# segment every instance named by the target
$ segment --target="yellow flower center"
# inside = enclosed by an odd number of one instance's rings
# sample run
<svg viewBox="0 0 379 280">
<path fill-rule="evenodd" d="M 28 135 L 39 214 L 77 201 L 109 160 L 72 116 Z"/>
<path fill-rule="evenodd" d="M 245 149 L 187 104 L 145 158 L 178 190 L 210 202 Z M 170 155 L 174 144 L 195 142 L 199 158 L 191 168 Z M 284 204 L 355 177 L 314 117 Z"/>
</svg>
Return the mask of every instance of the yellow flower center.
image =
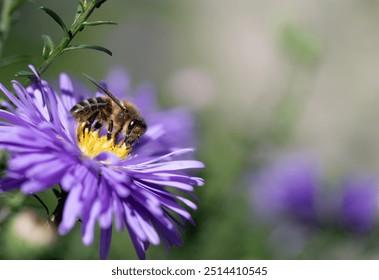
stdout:
<svg viewBox="0 0 379 280">
<path fill-rule="evenodd" d="M 101 153 L 106 152 L 110 152 L 115 154 L 121 159 L 125 159 L 128 155 L 131 150 L 131 146 L 126 146 L 124 142 L 122 142 L 115 144 L 113 137 L 109 140 L 108 140 L 106 135 L 99 137 L 99 131 L 89 131 L 88 129 L 84 129 L 85 124 L 83 123 L 77 127 L 77 133 L 78 145 L 81 150 L 83 154 L 90 158 L 94 158 Z"/>
</svg>

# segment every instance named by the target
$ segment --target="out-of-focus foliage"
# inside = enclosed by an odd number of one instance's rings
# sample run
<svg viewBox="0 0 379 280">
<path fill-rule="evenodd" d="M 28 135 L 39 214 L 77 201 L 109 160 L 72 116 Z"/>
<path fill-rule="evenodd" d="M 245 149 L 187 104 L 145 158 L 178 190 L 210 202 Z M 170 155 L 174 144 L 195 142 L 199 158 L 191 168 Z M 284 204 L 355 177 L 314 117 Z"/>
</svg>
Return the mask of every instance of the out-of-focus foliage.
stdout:
<svg viewBox="0 0 379 280">
<path fill-rule="evenodd" d="M 148 259 L 375 259 L 379 257 L 379 229 L 376 208 L 369 206 L 376 203 L 369 200 L 371 189 L 379 190 L 379 185 L 345 184 L 346 175 L 359 174 L 358 178 L 376 178 L 379 171 L 379 111 L 378 54 L 379 38 L 377 34 L 378 18 L 377 1 L 315 1 L 287 0 L 283 1 L 215 0 L 176 1 L 172 0 L 110 0 L 92 16 L 94 21 L 111 19 L 118 22 L 117 26 L 89 27 L 75 39 L 75 44 L 87 43 L 105 46 L 113 52 L 111 57 L 84 50 L 64 53 L 44 75 L 44 79 L 54 82 L 61 71 L 83 80 L 82 72 L 101 80 L 115 66 L 127 67 L 135 85 L 147 80 L 158 90 L 160 103 L 163 107 L 178 106 L 192 107 L 197 117 L 197 156 L 208 166 L 199 175 L 205 178 L 205 186 L 196 191 L 199 201 L 199 209 L 193 213 L 196 226 L 188 225 L 182 248 L 174 248 L 168 255 L 162 246 L 148 249 Z M 256 205 L 260 191 L 251 191 L 263 186 L 256 179 L 273 166 L 282 155 L 292 151 L 309 155 L 318 162 L 322 177 L 315 188 L 315 212 L 318 218 L 311 223 L 290 215 L 284 220 L 281 215 L 268 221 L 259 215 L 258 211 L 268 211 L 274 216 L 279 203 L 289 200 L 296 205 L 303 189 L 301 184 L 284 192 L 286 200 L 277 199 L 283 179 L 273 180 L 275 199 L 263 205 Z M 33 198 L 12 193 L 0 196 L 0 258 L 85 259 L 98 259 L 98 246 L 85 247 L 81 241 L 80 224 L 65 237 L 58 237 L 46 246 L 26 246 L 13 226 L 24 208 L 32 209 L 42 219 L 46 216 L 45 209 Z M 30 63 L 41 64 L 42 34 L 51 34 L 51 41 L 58 42 L 61 30 L 37 8 L 44 5 L 58 12 L 65 22 L 70 22 L 77 1 L 36 0 L 21 7 L 19 20 L 10 33 L 4 49 L 4 56 L 27 55 L 30 59 L 0 69 L 0 82 L 8 86 L 15 73 Z M 136 259 L 135 254 L 128 236 L 124 234 L 114 233 L 110 255 L 110 259 Z M 54 209 L 55 198 L 51 192 L 40 195 L 50 209 Z M 355 230 L 354 226 L 362 222 L 364 230 Z M 365 227 L 368 218 L 372 219 L 372 226 Z M 295 206 L 291 211 L 303 211 Z"/>
<path fill-rule="evenodd" d="M 304 64 L 309 64 L 311 65 L 318 61 L 321 54 L 322 46 L 321 42 L 319 38 L 313 34 L 307 31 L 304 27 L 300 26 L 290 23 L 286 23 L 281 27 L 280 34 L 281 38 L 281 43 L 283 47 L 288 53 L 297 63 Z"/>
</svg>

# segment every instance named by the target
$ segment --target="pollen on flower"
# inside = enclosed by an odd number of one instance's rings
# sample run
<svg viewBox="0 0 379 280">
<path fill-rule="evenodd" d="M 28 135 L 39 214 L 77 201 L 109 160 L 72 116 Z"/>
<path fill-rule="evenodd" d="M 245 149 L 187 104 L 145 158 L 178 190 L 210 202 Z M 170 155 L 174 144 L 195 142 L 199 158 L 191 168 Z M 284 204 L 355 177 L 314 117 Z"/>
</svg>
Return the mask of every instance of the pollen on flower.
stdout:
<svg viewBox="0 0 379 280">
<path fill-rule="evenodd" d="M 131 149 L 131 146 L 126 146 L 123 142 L 115 144 L 113 138 L 108 140 L 106 135 L 99 137 L 99 131 L 89 131 L 88 129 L 84 129 L 85 124 L 84 123 L 78 126 L 77 131 L 78 145 L 81 150 L 83 154 L 90 158 L 94 158 L 101 153 L 106 152 L 110 152 L 115 154 L 121 159 L 125 159 L 128 155 Z"/>
</svg>

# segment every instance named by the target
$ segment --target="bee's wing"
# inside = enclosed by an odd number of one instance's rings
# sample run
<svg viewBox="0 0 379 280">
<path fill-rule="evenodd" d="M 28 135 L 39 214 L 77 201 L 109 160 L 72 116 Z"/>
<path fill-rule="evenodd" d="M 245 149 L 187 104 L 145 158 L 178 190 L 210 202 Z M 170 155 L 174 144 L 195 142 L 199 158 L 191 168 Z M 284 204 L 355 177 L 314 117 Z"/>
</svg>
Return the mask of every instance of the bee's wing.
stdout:
<svg viewBox="0 0 379 280">
<path fill-rule="evenodd" d="M 99 84 L 98 82 L 88 75 L 84 73 L 82 74 L 87 77 L 95 86 L 110 97 L 122 110 L 126 110 L 126 109 L 122 103 L 110 92 Z"/>
</svg>

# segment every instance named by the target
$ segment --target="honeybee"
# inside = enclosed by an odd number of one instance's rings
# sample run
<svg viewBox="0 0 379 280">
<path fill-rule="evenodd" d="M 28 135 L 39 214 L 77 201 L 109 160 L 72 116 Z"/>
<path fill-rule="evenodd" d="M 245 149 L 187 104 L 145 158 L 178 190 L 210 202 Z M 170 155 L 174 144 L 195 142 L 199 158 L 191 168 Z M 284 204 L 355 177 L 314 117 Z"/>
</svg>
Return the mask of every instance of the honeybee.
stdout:
<svg viewBox="0 0 379 280">
<path fill-rule="evenodd" d="M 101 128 L 105 125 L 107 125 L 107 139 L 111 140 L 113 135 L 115 145 L 121 132 L 124 133 L 125 137 L 123 141 L 128 146 L 130 146 L 146 132 L 147 126 L 136 106 L 130 102 L 125 100 L 118 100 L 115 96 L 89 76 L 85 75 L 97 88 L 107 95 L 107 96 L 89 98 L 73 106 L 70 111 L 77 122 L 81 123 L 85 123 L 84 129 L 88 129 L 90 131 L 93 124 L 93 129 L 96 130 Z"/>
</svg>

